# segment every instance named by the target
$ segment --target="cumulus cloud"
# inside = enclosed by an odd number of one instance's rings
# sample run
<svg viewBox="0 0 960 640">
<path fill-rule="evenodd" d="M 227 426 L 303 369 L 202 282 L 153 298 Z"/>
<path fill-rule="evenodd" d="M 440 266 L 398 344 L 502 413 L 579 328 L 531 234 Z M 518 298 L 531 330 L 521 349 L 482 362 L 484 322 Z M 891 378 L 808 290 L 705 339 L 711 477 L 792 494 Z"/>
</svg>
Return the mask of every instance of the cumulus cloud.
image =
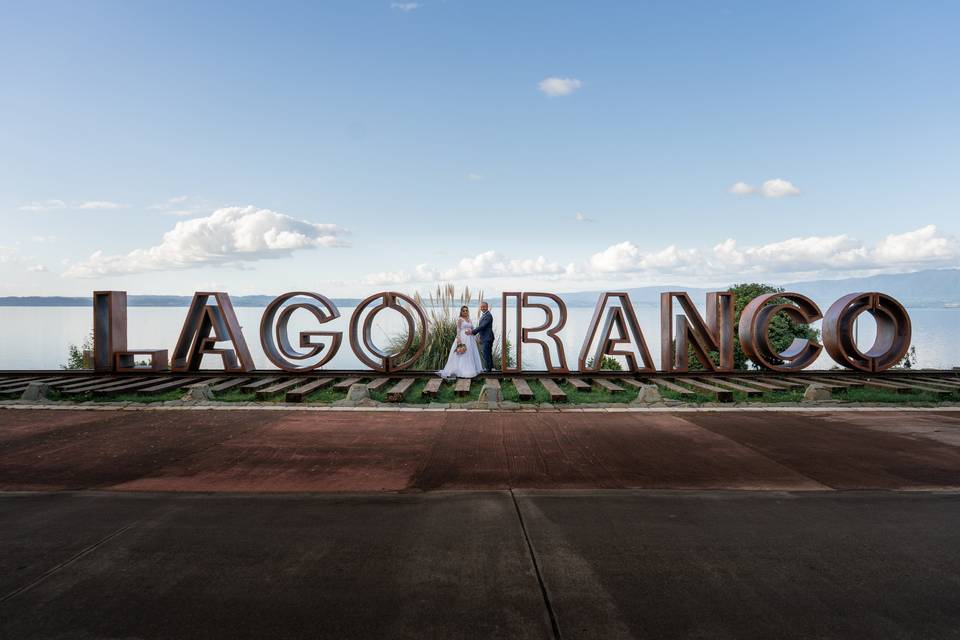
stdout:
<svg viewBox="0 0 960 640">
<path fill-rule="evenodd" d="M 734 183 L 728 190 L 729 193 L 740 196 L 744 196 L 758 194 L 767 198 L 779 198 L 787 196 L 795 196 L 800 194 L 800 190 L 793 184 L 790 181 L 779 178 L 764 181 L 758 188 L 741 181 Z"/>
<path fill-rule="evenodd" d="M 573 78 L 567 78 L 549 77 L 542 80 L 538 83 L 539 90 L 549 97 L 556 97 L 568 95 L 581 88 L 582 84 L 581 80 Z"/>
<path fill-rule="evenodd" d="M 413 11 L 424 6 L 420 3 L 416 2 L 393 2 L 390 4 L 390 8 L 404 12 L 408 12 Z"/>
<path fill-rule="evenodd" d="M 740 247 L 734 239 L 728 239 L 709 249 L 681 249 L 673 245 L 661 250 L 645 252 L 629 241 L 621 242 L 591 256 L 588 263 L 592 270 L 602 273 L 636 273 L 652 275 L 730 276 L 883 270 L 955 263 L 960 259 L 960 246 L 957 239 L 940 233 L 933 224 L 914 231 L 887 236 L 872 247 L 847 235 L 797 237 L 755 246 Z"/>
<path fill-rule="evenodd" d="M 72 265 L 65 271 L 64 276 L 82 278 L 140 273 L 154 271 L 184 269 L 207 265 L 240 265 L 246 262 L 285 257 L 297 250 L 325 247 L 344 246 L 345 229 L 332 224 L 318 224 L 296 219 L 270 210 L 248 206 L 222 208 L 205 217 L 178 222 L 172 230 L 168 231 L 158 245 L 144 249 L 137 249 L 125 254 L 110 255 L 98 250 L 86 260 Z"/>
<path fill-rule="evenodd" d="M 29 211 L 33 212 L 63 209 L 67 207 L 67 203 L 65 201 L 57 199 L 50 199 L 43 201 L 37 201 L 26 203 L 20 206 L 18 210 L 25 211 Z"/>
<path fill-rule="evenodd" d="M 594 219 L 587 216 L 581 212 L 575 212 L 575 221 L 580 222 L 589 223 L 594 222 Z"/>
<path fill-rule="evenodd" d="M 711 247 L 682 247 L 675 245 L 646 251 L 629 240 L 616 243 L 581 260 L 565 264 L 541 256 L 534 259 L 511 259 L 493 250 L 462 259 L 447 269 L 419 265 L 413 273 L 401 271 L 370 276 L 370 284 L 420 282 L 526 276 L 551 280 L 562 279 L 596 280 L 625 277 L 653 279 L 682 276 L 692 281 L 771 277 L 783 278 L 810 275 L 843 275 L 958 265 L 960 261 L 960 242 L 954 237 L 941 233 L 934 224 L 913 231 L 889 235 L 872 245 L 845 235 L 795 237 L 759 245 L 742 246 L 734 239 L 727 239 Z"/>
<path fill-rule="evenodd" d="M 426 264 L 417 265 L 412 273 L 405 271 L 385 272 L 370 274 L 362 280 L 368 284 L 402 284 L 414 282 L 427 282 L 506 277 L 536 276 L 540 277 L 555 278 L 571 272 L 575 267 L 551 261 L 542 256 L 534 258 L 524 258 L 518 259 L 505 256 L 499 252 L 491 250 L 460 259 L 454 266 L 447 268 L 436 268 Z"/>
<path fill-rule="evenodd" d="M 786 196 L 794 196 L 800 194 L 800 190 L 789 181 L 778 178 L 764 181 L 759 189 L 760 194 L 768 198 L 778 198 Z"/>
</svg>

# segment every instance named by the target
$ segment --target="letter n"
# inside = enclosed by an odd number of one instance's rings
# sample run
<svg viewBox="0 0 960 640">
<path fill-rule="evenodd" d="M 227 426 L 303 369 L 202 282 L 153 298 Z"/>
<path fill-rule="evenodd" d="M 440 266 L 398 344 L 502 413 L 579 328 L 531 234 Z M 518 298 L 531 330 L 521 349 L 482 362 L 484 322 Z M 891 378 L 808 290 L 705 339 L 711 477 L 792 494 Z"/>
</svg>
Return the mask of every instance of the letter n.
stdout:
<svg viewBox="0 0 960 640">
<path fill-rule="evenodd" d="M 254 369 L 254 365 L 228 294 L 224 292 L 197 292 L 194 296 L 173 354 L 171 369 L 175 372 L 195 371 L 199 369 L 204 355 L 209 354 L 221 357 L 224 371 L 239 372 L 246 372 Z M 217 348 L 217 343 L 227 341 L 232 342 L 233 348 Z M 214 300 L 214 304 L 206 304 L 212 296 Z"/>
<path fill-rule="evenodd" d="M 728 371 L 733 369 L 733 338 L 735 293 L 729 292 L 710 292 L 706 294 L 706 321 L 701 315 L 686 292 L 661 292 L 661 369 L 665 371 L 687 371 L 689 367 L 688 356 L 688 344 L 703 367 L 712 371 Z M 676 317 L 676 337 L 675 346 L 672 320 L 674 297 L 685 313 Z M 711 351 L 717 353 L 719 364 L 714 363 L 710 356 Z"/>
</svg>

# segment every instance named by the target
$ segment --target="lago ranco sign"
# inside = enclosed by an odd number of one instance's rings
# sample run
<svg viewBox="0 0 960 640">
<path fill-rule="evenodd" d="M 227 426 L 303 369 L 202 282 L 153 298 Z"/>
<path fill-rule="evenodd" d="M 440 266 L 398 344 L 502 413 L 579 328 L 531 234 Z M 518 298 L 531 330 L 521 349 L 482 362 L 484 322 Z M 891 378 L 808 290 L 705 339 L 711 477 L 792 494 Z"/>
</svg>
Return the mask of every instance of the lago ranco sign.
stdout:
<svg viewBox="0 0 960 640">
<path fill-rule="evenodd" d="M 869 372 L 884 371 L 901 360 L 910 346 L 911 322 L 905 308 L 891 296 L 877 292 L 851 293 L 836 300 L 823 315 L 816 303 L 802 295 L 790 292 L 761 295 L 750 301 L 742 311 L 738 326 L 734 327 L 735 295 L 724 291 L 706 293 L 705 315 L 700 313 L 687 292 L 662 292 L 660 311 L 661 332 L 660 371 L 687 372 L 691 352 L 707 371 L 732 371 L 735 329 L 746 357 L 761 367 L 780 372 L 800 371 L 813 363 L 823 349 L 842 367 Z M 172 355 L 165 349 L 130 349 L 127 344 L 126 291 L 95 291 L 94 296 L 94 367 L 100 371 L 126 372 L 145 369 L 138 359 L 149 358 L 149 370 L 196 371 L 207 354 L 221 358 L 223 371 L 246 372 L 256 368 L 227 292 L 195 292 Z M 337 354 L 345 338 L 342 331 L 324 331 L 324 326 L 341 316 L 337 307 L 326 295 L 296 290 L 277 297 L 263 311 L 258 335 L 267 358 L 283 371 L 304 372 L 322 368 Z M 414 297 L 386 290 L 367 297 L 351 312 L 346 339 L 357 358 L 374 372 L 393 372 L 411 368 L 424 350 L 424 341 L 414 339 L 427 333 L 428 316 Z M 557 294 L 541 292 L 504 292 L 501 297 L 501 336 L 512 335 L 516 341 L 514 365 L 503 352 L 501 366 L 503 374 L 523 371 L 521 344 L 542 348 L 547 373 L 572 372 L 560 336 L 567 322 L 567 307 Z M 657 370 L 627 292 L 607 292 L 600 294 L 574 369 L 585 372 L 598 370 L 604 357 L 623 357 L 630 372 L 652 372 Z M 799 338 L 781 352 L 770 343 L 769 329 L 772 319 L 781 313 L 802 324 L 822 320 L 822 343 Z M 376 317 L 387 309 L 398 313 L 406 324 L 405 344 L 388 351 L 374 342 L 372 327 Z M 853 321 L 864 312 L 874 317 L 877 335 L 872 346 L 863 352 L 856 343 Z M 298 332 L 294 347 L 289 320 L 299 310 L 312 315 L 317 329 Z M 528 327 L 523 312 L 538 309 L 546 320 Z M 508 327 L 507 310 L 513 311 L 513 327 Z M 682 313 L 674 316 L 675 304 Z"/>
</svg>

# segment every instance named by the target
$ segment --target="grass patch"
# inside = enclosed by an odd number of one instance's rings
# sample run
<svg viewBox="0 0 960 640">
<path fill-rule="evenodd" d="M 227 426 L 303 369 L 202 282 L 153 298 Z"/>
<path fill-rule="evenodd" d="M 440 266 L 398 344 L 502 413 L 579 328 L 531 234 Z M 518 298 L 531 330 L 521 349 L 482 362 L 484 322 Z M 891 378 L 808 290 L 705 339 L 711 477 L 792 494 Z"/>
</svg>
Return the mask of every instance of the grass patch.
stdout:
<svg viewBox="0 0 960 640">
<path fill-rule="evenodd" d="M 944 397 L 938 397 L 934 394 L 922 391 L 913 391 L 909 393 L 895 393 L 891 391 L 869 388 L 851 389 L 833 391 L 834 398 L 851 402 L 878 403 L 901 404 L 952 402 L 960 401 L 960 393 L 954 392 Z"/>
<path fill-rule="evenodd" d="M 546 403 L 550 403 L 550 397 L 545 388 L 536 380 L 529 380 L 528 383 L 534 396 L 532 400 L 520 400 L 519 394 L 511 379 L 507 378 L 501 380 L 501 396 L 504 401 L 515 402 Z"/>
<path fill-rule="evenodd" d="M 76 395 L 64 397 L 57 393 L 51 395 L 51 400 L 66 400 L 76 402 L 85 402 L 89 401 L 100 402 L 124 402 L 148 404 L 169 401 L 178 400 L 182 398 L 185 392 L 179 389 L 169 391 L 159 395 L 139 395 L 135 393 L 124 393 L 105 396 L 94 396 L 90 393 L 86 393 L 78 396 Z"/>
<path fill-rule="evenodd" d="M 716 401 L 712 397 L 701 394 L 697 392 L 693 392 L 693 395 L 686 395 L 664 388 L 659 388 L 660 393 L 662 398 L 692 404 L 702 404 Z"/>
<path fill-rule="evenodd" d="M 766 391 L 758 398 L 751 399 L 751 401 L 765 403 L 780 403 L 799 402 L 803 399 L 804 388 L 790 388 L 790 389 L 774 391 Z"/>
<path fill-rule="evenodd" d="M 346 398 L 347 392 L 333 389 L 331 385 L 315 391 L 305 397 L 304 402 L 317 403 L 330 403 L 341 400 Z"/>
<path fill-rule="evenodd" d="M 567 403 L 576 404 L 588 404 L 605 403 L 609 404 L 628 403 L 636 399 L 639 390 L 631 386 L 619 385 L 624 387 L 624 391 L 615 394 L 605 390 L 601 390 L 593 387 L 587 391 L 583 390 L 579 390 L 566 382 L 559 384 L 561 389 L 567 396 Z"/>
<path fill-rule="evenodd" d="M 242 392 L 238 389 L 230 389 L 223 393 L 215 394 L 215 398 L 217 401 L 228 402 L 250 402 L 256 400 L 255 393 L 250 393 Z"/>
</svg>

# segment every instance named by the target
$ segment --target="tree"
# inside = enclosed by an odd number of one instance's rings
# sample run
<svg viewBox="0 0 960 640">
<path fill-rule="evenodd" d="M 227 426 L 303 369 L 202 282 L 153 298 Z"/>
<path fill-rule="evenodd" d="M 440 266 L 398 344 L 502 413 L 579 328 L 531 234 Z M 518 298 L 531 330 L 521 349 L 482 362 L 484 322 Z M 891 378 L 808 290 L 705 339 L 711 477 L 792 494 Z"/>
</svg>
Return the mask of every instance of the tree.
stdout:
<svg viewBox="0 0 960 640">
<path fill-rule="evenodd" d="M 71 343 L 68 347 L 68 358 L 65 364 L 60 365 L 62 369 L 69 370 L 80 369 L 84 369 L 86 365 L 84 353 L 93 351 L 93 332 L 91 331 L 80 347 Z"/>
</svg>

